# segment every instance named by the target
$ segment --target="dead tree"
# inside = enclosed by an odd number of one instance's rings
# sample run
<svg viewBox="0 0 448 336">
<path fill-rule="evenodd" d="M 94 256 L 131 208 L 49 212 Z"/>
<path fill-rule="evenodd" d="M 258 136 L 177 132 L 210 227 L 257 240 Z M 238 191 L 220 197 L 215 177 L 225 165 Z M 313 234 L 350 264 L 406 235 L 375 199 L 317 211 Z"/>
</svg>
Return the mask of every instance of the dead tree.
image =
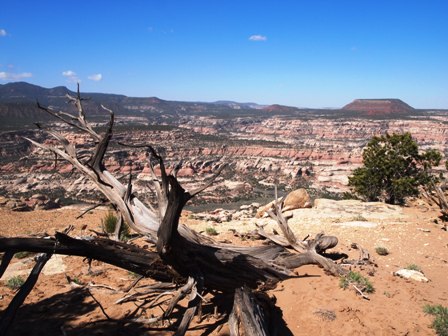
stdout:
<svg viewBox="0 0 448 336">
<path fill-rule="evenodd" d="M 439 217 L 443 223 L 443 229 L 448 232 L 448 200 L 444 190 L 446 190 L 446 182 L 442 184 L 431 181 L 423 190 L 423 194 L 430 202 L 434 202 L 439 208 L 441 213 Z"/>
<path fill-rule="evenodd" d="M 267 335 L 265 315 L 252 292 L 274 287 L 281 280 L 295 276 L 294 269 L 307 264 L 317 264 L 333 275 L 341 275 L 346 271 L 320 253 L 337 245 L 337 238 L 319 234 L 313 239 L 301 242 L 294 236 L 281 212 L 281 202 L 277 202 L 271 215 L 279 224 L 284 236 L 266 234 L 260 227 L 260 234 L 270 239 L 274 244 L 256 247 L 242 247 L 220 244 L 198 233 L 179 223 L 182 210 L 186 203 L 210 185 L 226 166 L 224 162 L 205 184 L 193 190 L 185 190 L 176 177 L 179 166 L 170 170 L 165 167 L 165 162 L 153 146 L 146 144 L 139 146 L 146 148 L 152 158 L 149 162 L 152 174 L 151 186 L 157 200 L 155 205 L 144 204 L 133 194 L 131 178 L 125 186 L 107 170 L 104 164 L 104 158 L 113 134 L 114 112 L 104 107 L 110 114 L 110 119 L 102 135 L 87 122 L 78 86 L 77 97 L 67 96 L 68 100 L 77 108 L 77 115 L 38 105 L 43 110 L 64 123 L 90 136 L 95 145 L 88 157 L 77 152 L 76 146 L 60 133 L 39 125 L 42 130 L 57 140 L 58 145 L 42 144 L 28 138 L 31 143 L 68 161 L 82 174 L 90 179 L 118 212 L 121 218 L 135 231 L 146 236 L 155 246 L 155 250 L 144 250 L 135 246 L 101 238 L 87 240 L 75 239 L 59 232 L 51 239 L 21 238 L 0 238 L 0 251 L 5 253 L 0 269 L 4 271 L 10 262 L 13 252 L 24 251 L 75 255 L 103 261 L 160 281 L 172 281 L 182 286 L 181 294 L 171 300 L 170 307 L 163 315 L 146 322 L 152 322 L 167 318 L 179 300 L 189 294 L 189 303 L 178 328 L 177 335 L 184 335 L 199 306 L 204 291 L 211 293 L 229 293 L 235 295 L 232 317 L 231 335 L 250 334 L 255 330 Z M 160 177 L 155 175 L 155 165 L 159 165 Z"/>
</svg>

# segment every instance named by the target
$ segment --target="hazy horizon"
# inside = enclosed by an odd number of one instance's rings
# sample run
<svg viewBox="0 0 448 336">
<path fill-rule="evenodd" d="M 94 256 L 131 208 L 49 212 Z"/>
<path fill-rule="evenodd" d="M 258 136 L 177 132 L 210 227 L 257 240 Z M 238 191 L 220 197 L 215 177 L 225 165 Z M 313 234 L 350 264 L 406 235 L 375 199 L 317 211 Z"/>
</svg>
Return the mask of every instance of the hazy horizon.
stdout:
<svg viewBox="0 0 448 336">
<path fill-rule="evenodd" d="M 74 91 L 79 80 L 83 92 L 113 93 L 134 97 L 157 97 L 164 100 L 213 102 L 223 100 L 315 108 L 339 108 L 356 99 L 398 98 L 415 108 L 448 108 L 448 38 L 448 21 L 445 17 L 448 10 L 448 1 L 438 0 L 425 2 L 416 0 L 376 1 L 260 1 L 185 1 L 81 2 L 74 6 L 65 2 L 38 2 L 26 1 L 3 3 L 0 15 L 0 85 L 18 80 L 49 88 L 63 85 Z"/>
</svg>

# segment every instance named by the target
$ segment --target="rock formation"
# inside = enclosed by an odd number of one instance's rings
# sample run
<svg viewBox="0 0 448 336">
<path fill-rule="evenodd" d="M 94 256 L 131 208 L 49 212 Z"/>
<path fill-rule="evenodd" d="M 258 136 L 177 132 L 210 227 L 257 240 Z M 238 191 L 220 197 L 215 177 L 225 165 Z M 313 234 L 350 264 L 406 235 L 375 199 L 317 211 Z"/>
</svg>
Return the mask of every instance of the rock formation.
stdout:
<svg viewBox="0 0 448 336">
<path fill-rule="evenodd" d="M 357 99 L 342 108 L 344 110 L 360 112 L 364 112 L 372 116 L 385 115 L 389 115 L 406 114 L 412 112 L 414 112 L 414 108 L 413 108 L 399 99 Z"/>
</svg>

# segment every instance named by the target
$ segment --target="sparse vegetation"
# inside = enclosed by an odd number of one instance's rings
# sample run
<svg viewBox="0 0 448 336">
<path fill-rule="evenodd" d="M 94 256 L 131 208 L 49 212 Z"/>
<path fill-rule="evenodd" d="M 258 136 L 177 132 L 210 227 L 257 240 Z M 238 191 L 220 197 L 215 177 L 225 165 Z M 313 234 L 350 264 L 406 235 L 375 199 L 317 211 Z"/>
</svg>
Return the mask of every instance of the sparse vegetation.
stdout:
<svg viewBox="0 0 448 336">
<path fill-rule="evenodd" d="M 214 236 L 218 235 L 218 233 L 216 229 L 212 227 L 207 227 L 205 230 L 206 234 L 211 235 L 209 236 Z"/>
<path fill-rule="evenodd" d="M 116 226 L 118 222 L 118 217 L 111 211 L 109 211 L 101 221 L 102 223 L 102 227 L 105 233 L 111 234 L 114 233 Z"/>
<path fill-rule="evenodd" d="M 119 220 L 118 218 L 113 211 L 109 211 L 101 221 L 102 223 L 102 227 L 104 232 L 110 235 L 114 233 Z M 125 241 L 129 238 L 130 232 L 129 227 L 124 223 L 122 223 L 119 234 L 119 239 L 123 241 Z"/>
<path fill-rule="evenodd" d="M 376 247 L 375 250 L 378 255 L 385 256 L 389 254 L 389 252 L 387 248 L 383 247 Z"/>
<path fill-rule="evenodd" d="M 6 285 L 9 289 L 16 290 L 20 288 L 25 282 L 25 280 L 20 276 L 14 276 L 7 280 Z"/>
<path fill-rule="evenodd" d="M 69 284 L 73 283 L 74 284 L 81 286 L 85 285 L 84 284 L 79 278 L 75 276 L 74 278 L 73 276 L 73 278 L 67 275 L 66 274 L 66 279 Z"/>
<path fill-rule="evenodd" d="M 23 259 L 28 257 L 32 255 L 33 255 L 33 253 L 26 251 L 20 251 L 22 252 L 18 252 L 14 254 L 14 257 L 18 259 Z"/>
<path fill-rule="evenodd" d="M 317 198 L 322 198 L 334 200 L 342 200 L 343 198 L 343 194 L 341 193 L 335 192 L 328 190 L 329 189 L 325 187 L 320 189 L 310 188 L 306 190 L 309 192 L 310 196 L 313 200 Z"/>
<path fill-rule="evenodd" d="M 372 293 L 374 292 L 374 288 L 370 281 L 365 277 L 363 276 L 358 272 L 351 271 L 346 275 L 341 277 L 340 280 L 340 287 L 344 289 L 346 289 L 352 284 L 356 286 L 357 288 L 363 292 L 368 293 Z"/>
<path fill-rule="evenodd" d="M 368 221 L 365 217 L 359 214 L 358 215 L 351 218 L 350 217 L 350 221 Z"/>
<path fill-rule="evenodd" d="M 334 321 L 336 318 L 336 314 L 333 310 L 323 309 L 319 309 L 315 311 L 314 314 L 318 316 L 323 320 L 330 321 Z"/>
<path fill-rule="evenodd" d="M 142 276 L 137 273 L 130 271 L 128 271 L 128 274 L 130 278 L 134 280 L 139 278 Z"/>
<path fill-rule="evenodd" d="M 78 285 L 83 285 L 83 282 L 77 277 L 75 277 L 71 279 L 72 282 Z"/>
<path fill-rule="evenodd" d="M 426 314 L 429 314 L 434 316 L 434 320 L 432 324 L 431 323 L 431 327 L 435 329 L 437 335 L 442 336 L 448 336 L 448 308 L 441 305 L 426 305 L 423 310 Z"/>
<path fill-rule="evenodd" d="M 405 268 L 409 270 L 413 270 L 415 271 L 422 272 L 422 268 L 419 266 L 415 264 L 410 264 L 405 267 Z"/>
</svg>

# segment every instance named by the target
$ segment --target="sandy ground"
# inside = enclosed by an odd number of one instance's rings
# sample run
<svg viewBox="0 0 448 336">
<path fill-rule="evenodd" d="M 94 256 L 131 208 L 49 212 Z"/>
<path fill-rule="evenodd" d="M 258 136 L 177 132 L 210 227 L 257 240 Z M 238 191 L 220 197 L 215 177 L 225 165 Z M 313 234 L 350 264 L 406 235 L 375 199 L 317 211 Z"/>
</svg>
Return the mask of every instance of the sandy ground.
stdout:
<svg viewBox="0 0 448 336">
<path fill-rule="evenodd" d="M 434 220 L 437 216 L 437 211 L 424 206 L 404 208 L 390 208 L 390 213 L 383 216 L 373 208 L 363 214 L 350 203 L 338 205 L 339 209 L 326 205 L 314 209 L 294 211 L 290 224 L 299 237 L 324 232 L 338 237 L 340 242 L 333 252 L 344 253 L 351 258 L 357 258 L 359 252 L 350 247 L 352 243 L 357 243 L 369 250 L 378 267 L 355 268 L 370 279 L 375 289 L 375 293 L 369 295 L 370 300 L 363 299 L 352 289 L 343 290 L 339 286 L 339 279 L 326 275 L 316 266 L 308 266 L 297 269 L 299 276 L 281 283 L 268 294 L 275 297 L 287 324 L 280 335 L 436 335 L 430 326 L 433 317 L 423 314 L 422 307 L 427 304 L 441 304 L 448 307 L 448 235 Z M 124 321 L 122 317 L 136 309 L 135 303 L 115 304 L 116 300 L 124 296 L 123 290 L 134 281 L 136 275 L 99 262 L 93 262 L 92 267 L 95 275 L 88 274 L 87 262 L 77 257 L 63 257 L 41 275 L 36 286 L 19 312 L 11 335 L 172 335 L 172 332 L 162 332 L 161 326 L 150 326 L 140 322 Z M 16 213 L 0 208 L 0 236 L 24 236 L 41 233 L 51 234 L 71 224 L 75 226 L 72 236 L 90 234 L 89 229 L 100 231 L 105 210 L 97 209 L 78 219 L 79 209 L 65 208 L 59 210 Z M 241 233 L 253 230 L 255 222 L 265 224 L 268 230 L 274 224 L 266 219 L 248 219 L 228 223 L 214 224 L 191 220 L 186 215 L 182 221 L 200 231 L 212 225 L 219 233 L 216 240 L 229 240 L 236 244 L 259 244 L 259 241 L 243 241 L 227 230 L 232 228 Z M 6 281 L 15 274 L 26 273 L 33 265 L 32 259 L 14 259 L 0 284 L 0 309 L 4 310 L 14 295 L 14 291 L 6 287 Z M 194 324 L 194 330 L 189 331 L 187 335 L 228 335 L 228 330 L 225 324 L 218 333 L 215 329 L 220 322 L 211 317 L 212 304 L 204 305 L 204 321 Z M 430 282 L 423 283 L 396 277 L 393 272 L 410 264 L 419 265 Z M 67 280 L 67 276 L 83 284 L 105 285 L 112 288 L 89 287 L 93 298 L 84 288 L 74 288 Z M 374 252 L 377 246 L 386 247 L 391 254 L 381 257 Z M 145 311 L 142 317 L 150 317 L 158 311 Z M 111 320 L 107 319 L 94 298 L 100 303 Z M 151 283 L 150 279 L 143 279 L 139 285 Z"/>
</svg>

